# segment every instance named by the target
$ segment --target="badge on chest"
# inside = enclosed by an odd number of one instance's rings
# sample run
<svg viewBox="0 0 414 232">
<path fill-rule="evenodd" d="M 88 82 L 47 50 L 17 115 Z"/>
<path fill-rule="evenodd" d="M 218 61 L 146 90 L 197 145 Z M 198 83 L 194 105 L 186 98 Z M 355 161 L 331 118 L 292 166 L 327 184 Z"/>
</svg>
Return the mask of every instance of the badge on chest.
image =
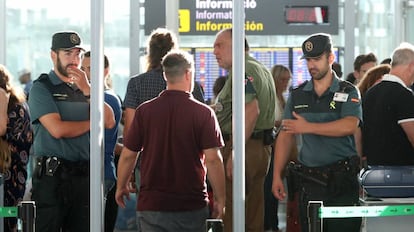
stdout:
<svg viewBox="0 0 414 232">
<path fill-rule="evenodd" d="M 333 99 L 333 101 L 340 102 L 346 102 L 348 98 L 349 94 L 345 93 L 337 92 L 335 92 Z"/>
</svg>

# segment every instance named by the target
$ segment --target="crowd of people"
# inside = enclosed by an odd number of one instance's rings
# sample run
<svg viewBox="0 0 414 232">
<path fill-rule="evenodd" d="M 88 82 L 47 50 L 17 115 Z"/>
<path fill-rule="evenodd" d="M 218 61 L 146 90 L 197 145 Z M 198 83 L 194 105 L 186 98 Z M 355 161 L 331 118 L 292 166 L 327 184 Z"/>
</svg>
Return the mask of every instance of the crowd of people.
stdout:
<svg viewBox="0 0 414 232">
<path fill-rule="evenodd" d="M 233 162 L 235 155 L 233 149 L 233 79 L 243 78 L 245 85 L 245 135 L 245 229 L 250 232 L 274 232 L 283 231 L 278 222 L 278 202 L 289 196 L 291 215 L 296 215 L 296 226 L 286 224 L 288 231 L 309 231 L 307 203 L 319 199 L 327 206 L 359 206 L 360 188 L 358 174 L 364 163 L 370 165 L 414 165 L 414 97 L 412 88 L 414 80 L 414 45 L 404 42 L 394 50 L 390 58 L 378 63 L 377 57 L 372 53 L 358 55 L 354 61 L 354 70 L 342 79 L 342 67 L 336 62 L 331 35 L 323 33 L 312 34 L 302 42 L 302 51 L 311 79 L 295 87 L 291 86 L 292 73 L 288 67 L 278 64 L 269 69 L 249 54 L 249 43 L 245 38 L 245 77 L 235 77 L 232 72 L 232 28 L 218 32 L 212 45 L 218 65 L 227 71 L 227 75 L 218 77 L 214 87 L 214 98 L 210 105 L 205 104 L 202 85 L 194 80 L 195 67 L 193 55 L 179 49 L 176 35 L 168 29 L 156 28 L 147 39 L 147 71 L 131 78 L 128 83 L 126 95 L 120 98 L 111 88 L 109 59 L 104 55 L 104 82 L 105 172 L 104 194 L 105 204 L 105 231 L 113 231 L 118 209 L 117 205 L 124 207 L 132 192 L 137 194 L 137 231 L 206 231 L 206 218 L 222 219 L 223 231 L 233 232 Z M 16 206 L 24 197 L 27 177 L 31 176 L 31 198 L 36 204 L 36 229 L 40 231 L 89 231 L 90 135 L 90 55 L 90 51 L 85 51 L 79 33 L 71 31 L 53 33 L 50 55 L 53 66 L 51 70 L 32 80 L 30 70 L 19 72 L 19 81 L 25 85 L 24 92 L 12 85 L 12 76 L 5 66 L 0 65 L 0 169 L 4 179 L 4 206 Z M 325 219 L 323 223 L 324 231 L 361 231 L 361 217 Z M 4 231 L 17 231 L 17 218 L 5 218 Z M 32 173 L 26 173 L 30 158 L 34 161 Z"/>
</svg>

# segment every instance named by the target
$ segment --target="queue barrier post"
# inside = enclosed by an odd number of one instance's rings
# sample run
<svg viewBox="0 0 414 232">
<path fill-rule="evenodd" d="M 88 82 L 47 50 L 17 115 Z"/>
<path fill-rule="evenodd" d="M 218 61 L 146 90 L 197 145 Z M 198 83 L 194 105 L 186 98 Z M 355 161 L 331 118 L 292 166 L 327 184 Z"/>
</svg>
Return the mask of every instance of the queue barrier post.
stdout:
<svg viewBox="0 0 414 232">
<path fill-rule="evenodd" d="M 35 202 L 33 201 L 23 201 L 18 204 L 17 208 L 18 218 L 18 231 L 23 232 L 35 232 L 35 225 L 36 209 Z"/>
<path fill-rule="evenodd" d="M 309 231 L 312 232 L 321 232 L 323 228 L 323 220 L 320 216 L 320 210 L 322 206 L 323 208 L 323 202 L 321 201 L 309 201 L 308 206 L 308 217 Z"/>
<path fill-rule="evenodd" d="M 222 219 L 207 219 L 206 222 L 206 232 L 223 232 L 224 230 L 223 223 Z"/>
</svg>

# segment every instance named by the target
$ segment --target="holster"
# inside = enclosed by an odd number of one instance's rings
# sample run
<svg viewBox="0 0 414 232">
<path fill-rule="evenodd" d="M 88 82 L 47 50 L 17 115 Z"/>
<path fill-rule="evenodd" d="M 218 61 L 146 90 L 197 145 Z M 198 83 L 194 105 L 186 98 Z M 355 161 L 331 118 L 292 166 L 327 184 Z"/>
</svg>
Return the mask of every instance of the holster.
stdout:
<svg viewBox="0 0 414 232">
<path fill-rule="evenodd" d="M 295 193 L 297 193 L 299 191 L 300 187 L 300 179 L 298 174 L 295 166 L 296 165 L 295 163 L 291 161 L 288 165 L 286 171 L 286 177 L 288 192 L 288 199 L 289 201 L 293 201 L 295 198 Z"/>
<path fill-rule="evenodd" d="M 264 130 L 263 133 L 264 133 L 263 138 L 263 144 L 267 146 L 268 145 L 273 145 L 277 135 L 276 128 L 272 128 L 270 129 Z"/>
<path fill-rule="evenodd" d="M 36 166 L 34 170 L 34 174 L 40 179 L 44 176 L 57 176 L 64 179 L 73 176 L 85 176 L 89 175 L 89 161 L 75 161 L 77 162 L 70 161 L 54 156 L 49 157 L 45 156 L 41 156 L 36 158 Z"/>
<path fill-rule="evenodd" d="M 318 167 L 307 167 L 301 164 L 293 164 L 293 167 L 291 168 L 296 176 L 300 179 L 299 182 L 304 183 L 308 183 L 318 188 L 322 187 L 327 189 L 333 196 L 339 193 L 349 186 L 354 180 L 358 176 L 356 176 L 359 171 L 359 156 L 353 156 L 326 166 Z"/>
<path fill-rule="evenodd" d="M 39 179 L 43 177 L 44 175 L 49 176 L 55 176 L 59 169 L 61 164 L 59 158 L 53 156 L 51 157 L 40 156 L 42 157 L 37 157 L 36 161 L 36 165 L 34 171 L 34 173 Z"/>
</svg>

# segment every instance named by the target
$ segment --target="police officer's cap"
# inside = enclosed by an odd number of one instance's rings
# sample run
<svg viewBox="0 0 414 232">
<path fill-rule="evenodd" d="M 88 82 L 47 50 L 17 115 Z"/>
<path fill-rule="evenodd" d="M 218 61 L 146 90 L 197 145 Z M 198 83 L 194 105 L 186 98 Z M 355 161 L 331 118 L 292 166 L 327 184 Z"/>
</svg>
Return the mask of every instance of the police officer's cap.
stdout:
<svg viewBox="0 0 414 232">
<path fill-rule="evenodd" d="M 303 55 L 300 59 L 309 58 L 315 58 L 321 56 L 324 52 L 333 50 L 332 49 L 332 45 L 331 36 L 328 34 L 322 33 L 318 33 L 310 36 L 303 42 L 302 47 Z"/>
<path fill-rule="evenodd" d="M 79 35 L 75 32 L 71 31 L 67 31 L 63 32 L 58 32 L 53 35 L 52 40 L 52 45 L 51 49 L 54 50 L 62 49 L 65 50 L 69 50 L 73 48 L 81 48 L 79 49 L 85 50 L 85 49 L 81 47 L 81 39 Z"/>
</svg>

